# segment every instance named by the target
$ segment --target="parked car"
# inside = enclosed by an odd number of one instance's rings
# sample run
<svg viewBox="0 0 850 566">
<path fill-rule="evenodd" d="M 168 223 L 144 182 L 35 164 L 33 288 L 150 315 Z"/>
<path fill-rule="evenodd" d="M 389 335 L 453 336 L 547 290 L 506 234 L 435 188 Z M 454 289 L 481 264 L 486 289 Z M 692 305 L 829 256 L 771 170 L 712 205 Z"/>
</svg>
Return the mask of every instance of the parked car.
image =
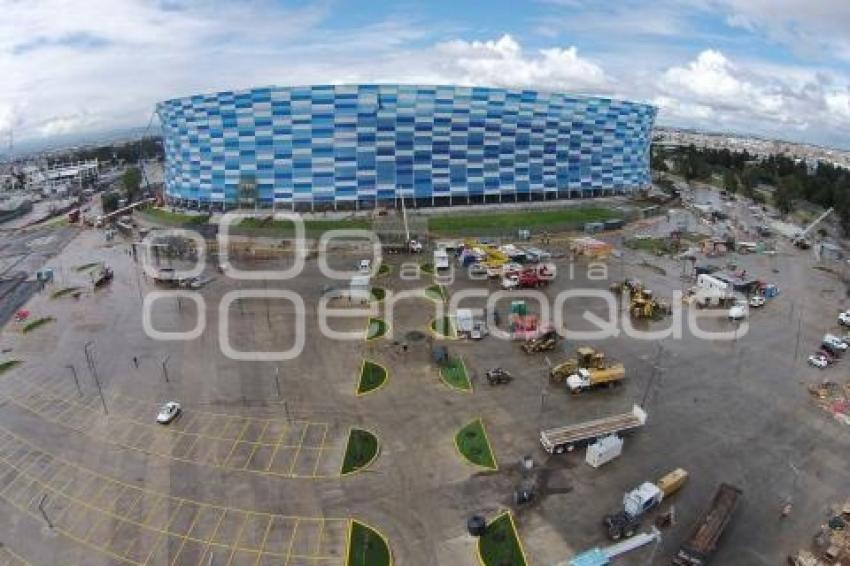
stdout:
<svg viewBox="0 0 850 566">
<path fill-rule="evenodd" d="M 369 274 L 371 271 L 371 259 L 361 259 L 358 265 L 358 269 L 360 273 L 365 274 Z"/>
<path fill-rule="evenodd" d="M 826 361 L 830 364 L 834 363 L 838 357 L 834 353 L 822 347 L 821 347 L 816 354 L 826 359 Z"/>
<path fill-rule="evenodd" d="M 171 401 L 164 404 L 160 409 L 155 420 L 160 424 L 166 425 L 172 422 L 183 411 L 180 403 Z"/>
<path fill-rule="evenodd" d="M 502 289 L 507 290 L 512 290 L 518 288 L 519 284 L 519 280 L 518 276 L 514 275 L 508 275 L 503 277 L 501 281 L 501 285 Z"/>
<path fill-rule="evenodd" d="M 477 276 L 484 276 L 488 275 L 488 270 L 483 264 L 479 263 L 474 263 L 470 266 L 469 271 L 470 275 Z"/>
<path fill-rule="evenodd" d="M 753 295 L 749 300 L 749 306 L 753 308 L 757 308 L 763 306 L 766 302 L 765 298 L 761 295 Z"/>
<path fill-rule="evenodd" d="M 838 323 L 841 325 L 846 326 L 850 326 L 850 311 L 846 311 L 841 313 L 838 315 Z"/>
<path fill-rule="evenodd" d="M 728 312 L 728 316 L 729 320 L 741 320 L 747 317 L 748 311 L 746 303 L 737 303 L 730 308 Z"/>
<path fill-rule="evenodd" d="M 480 340 L 486 336 L 489 335 L 489 331 L 485 322 L 483 321 L 476 321 L 470 333 L 470 338 L 473 340 Z"/>
<path fill-rule="evenodd" d="M 823 369 L 827 367 L 829 363 L 826 358 L 819 354 L 813 354 L 808 357 L 808 364 L 819 369 Z"/>
<path fill-rule="evenodd" d="M 825 334 L 822 340 L 824 344 L 828 344 L 838 350 L 842 352 L 848 350 L 848 344 L 836 335 L 830 334 Z"/>
<path fill-rule="evenodd" d="M 486 373 L 487 380 L 490 385 L 497 385 L 510 383 L 513 379 L 512 374 L 502 368 L 498 367 L 488 370 Z"/>
</svg>

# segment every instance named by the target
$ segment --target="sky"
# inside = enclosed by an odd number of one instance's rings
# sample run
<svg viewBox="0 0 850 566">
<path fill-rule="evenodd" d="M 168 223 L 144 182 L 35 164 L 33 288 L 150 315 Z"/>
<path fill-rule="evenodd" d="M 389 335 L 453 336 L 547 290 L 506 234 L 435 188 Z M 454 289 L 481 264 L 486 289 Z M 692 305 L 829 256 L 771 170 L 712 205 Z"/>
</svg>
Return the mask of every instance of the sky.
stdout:
<svg viewBox="0 0 850 566">
<path fill-rule="evenodd" d="M 157 101 L 197 93 L 262 86 L 379 82 L 480 85 L 599 95 L 649 102 L 660 107 L 658 124 L 756 135 L 850 149 L 850 0 L 421 0 L 321 0 L 317 1 L 251 0 L 0 0 L 0 152 L 7 149 L 11 132 L 16 141 L 36 142 L 148 125 Z"/>
</svg>

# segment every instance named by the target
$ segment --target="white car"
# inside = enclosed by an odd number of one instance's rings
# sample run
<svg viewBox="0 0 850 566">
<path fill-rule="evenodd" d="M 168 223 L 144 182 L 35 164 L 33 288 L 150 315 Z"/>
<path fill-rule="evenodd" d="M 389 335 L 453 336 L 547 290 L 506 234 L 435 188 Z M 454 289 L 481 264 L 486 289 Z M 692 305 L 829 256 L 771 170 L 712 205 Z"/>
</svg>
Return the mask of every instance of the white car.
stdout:
<svg viewBox="0 0 850 566">
<path fill-rule="evenodd" d="M 474 263 L 470 266 L 469 271 L 470 275 L 477 276 L 488 275 L 487 267 L 480 263 Z"/>
<path fill-rule="evenodd" d="M 157 415 L 156 419 L 159 424 L 165 425 L 170 423 L 181 413 L 182 409 L 180 403 L 174 402 L 166 402 L 160 409 Z"/>
<path fill-rule="evenodd" d="M 835 349 L 842 351 L 846 351 L 848 348 L 848 344 L 838 337 L 834 335 L 830 334 L 825 334 L 822 339 L 822 343 L 826 344 Z"/>
<path fill-rule="evenodd" d="M 810 355 L 808 358 L 808 364 L 819 369 L 823 369 L 828 366 L 828 362 L 823 356 L 817 355 Z"/>
<path fill-rule="evenodd" d="M 755 308 L 763 306 L 766 302 L 765 298 L 761 295 L 753 295 L 749 300 L 749 306 Z"/>
<path fill-rule="evenodd" d="M 501 268 L 497 266 L 489 265 L 486 268 L 487 276 L 490 278 L 498 278 L 501 274 Z"/>
<path fill-rule="evenodd" d="M 728 316 L 729 320 L 741 320 L 747 317 L 748 314 L 747 305 L 743 303 L 738 303 L 731 307 L 728 312 Z"/>
<path fill-rule="evenodd" d="M 519 278 L 515 275 L 509 275 L 504 277 L 503 277 L 501 281 L 501 285 L 502 289 L 507 290 L 512 290 L 518 288 L 519 284 Z"/>
<path fill-rule="evenodd" d="M 361 259 L 358 265 L 358 269 L 360 273 L 365 274 L 369 274 L 371 271 L 371 259 Z"/>
<path fill-rule="evenodd" d="M 846 311 L 841 313 L 838 315 L 838 323 L 841 325 L 846 326 L 850 326 L 850 311 Z"/>
</svg>

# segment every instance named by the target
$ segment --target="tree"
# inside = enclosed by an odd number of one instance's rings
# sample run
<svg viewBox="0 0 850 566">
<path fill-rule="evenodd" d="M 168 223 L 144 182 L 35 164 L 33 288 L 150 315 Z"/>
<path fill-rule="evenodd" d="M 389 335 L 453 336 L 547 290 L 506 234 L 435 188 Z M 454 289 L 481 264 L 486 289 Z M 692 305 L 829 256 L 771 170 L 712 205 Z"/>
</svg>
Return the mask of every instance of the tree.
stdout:
<svg viewBox="0 0 850 566">
<path fill-rule="evenodd" d="M 141 175 L 141 170 L 137 167 L 128 167 L 124 172 L 122 180 L 122 184 L 127 198 L 128 203 L 136 201 L 140 193 Z"/>
<path fill-rule="evenodd" d="M 737 193 L 739 189 L 739 184 L 737 176 L 732 170 L 728 169 L 724 173 L 724 187 L 728 192 L 733 193 Z"/>
<path fill-rule="evenodd" d="M 118 208 L 119 196 L 116 192 L 110 192 L 101 194 L 101 202 L 104 215 L 112 212 Z"/>
</svg>

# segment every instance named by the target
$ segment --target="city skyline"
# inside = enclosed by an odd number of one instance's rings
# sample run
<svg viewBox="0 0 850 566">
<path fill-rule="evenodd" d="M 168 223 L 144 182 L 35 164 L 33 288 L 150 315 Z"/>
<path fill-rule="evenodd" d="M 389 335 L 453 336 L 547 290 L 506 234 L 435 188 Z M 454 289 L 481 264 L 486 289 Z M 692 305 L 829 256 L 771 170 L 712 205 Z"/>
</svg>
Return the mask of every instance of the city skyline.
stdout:
<svg viewBox="0 0 850 566">
<path fill-rule="evenodd" d="M 630 0 L 611 7 L 581 0 L 546 0 L 517 5 L 501 1 L 485 3 L 283 2 L 260 0 L 247 7 L 215 2 L 92 1 L 70 7 L 60 0 L 29 2 L 0 1 L 6 17 L 0 26 L 0 96 L 0 151 L 6 150 L 10 133 L 20 145 L 36 145 L 69 135 L 83 137 L 149 123 L 156 101 L 197 93 L 270 85 L 377 83 L 457 84 L 599 95 L 651 103 L 659 107 L 658 125 L 736 133 L 850 149 L 850 38 L 847 34 L 850 6 L 837 2 L 702 0 L 647 2 Z"/>
</svg>

